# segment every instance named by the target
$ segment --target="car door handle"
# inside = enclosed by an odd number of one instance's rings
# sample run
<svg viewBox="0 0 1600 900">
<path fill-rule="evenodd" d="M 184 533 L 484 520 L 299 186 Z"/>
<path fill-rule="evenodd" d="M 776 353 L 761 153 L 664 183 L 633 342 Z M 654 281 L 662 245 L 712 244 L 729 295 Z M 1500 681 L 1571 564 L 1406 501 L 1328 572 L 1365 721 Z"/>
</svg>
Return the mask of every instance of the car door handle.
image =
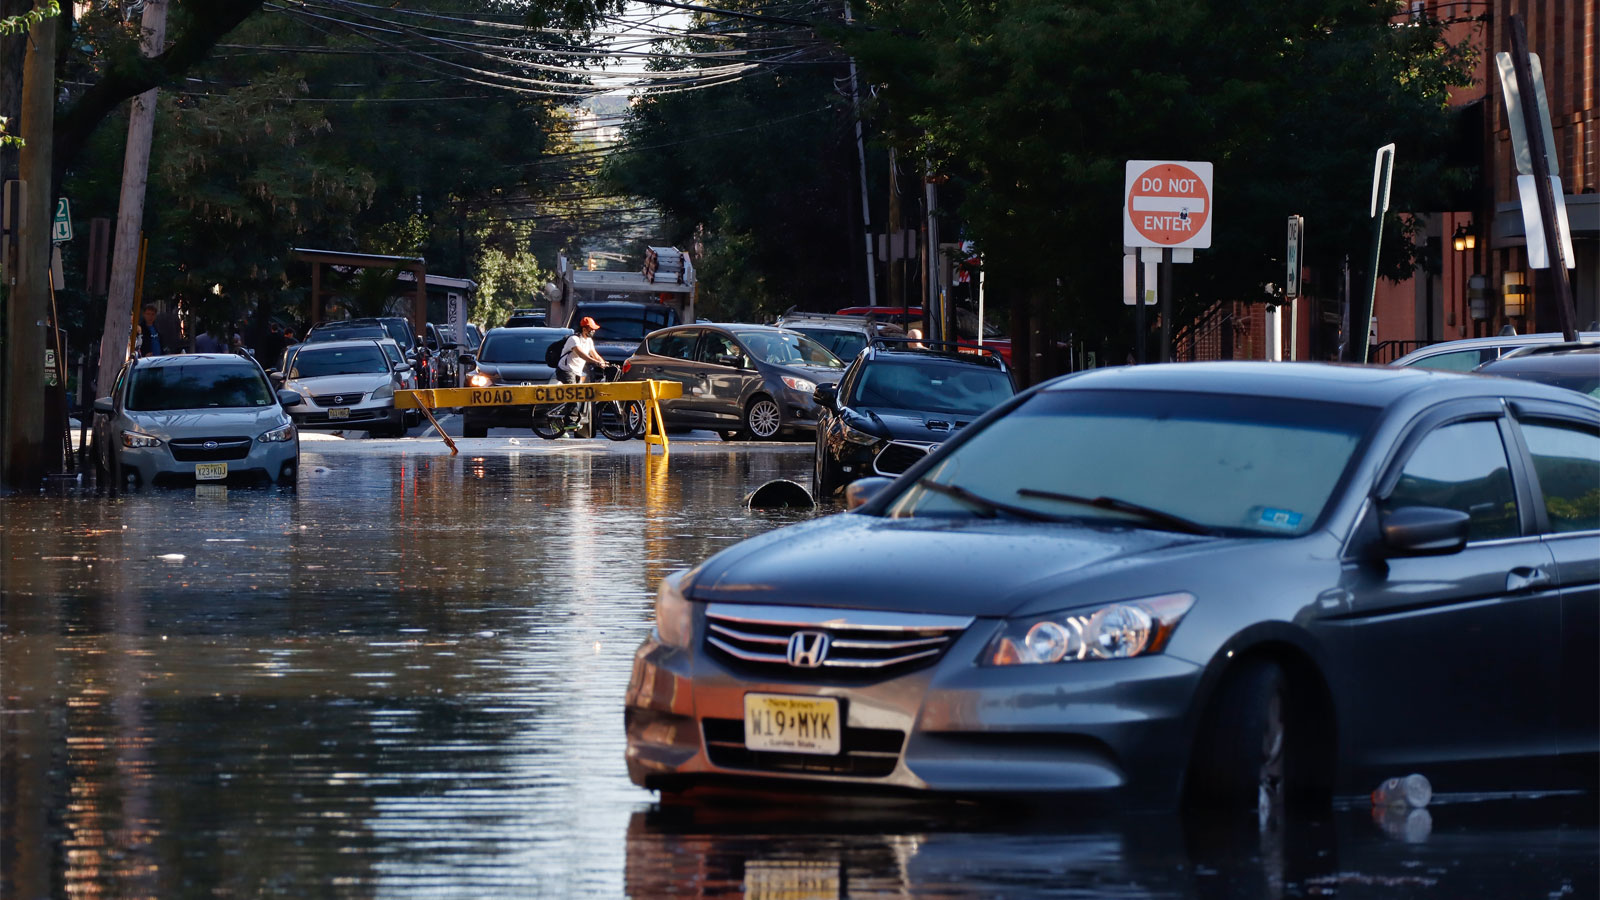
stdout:
<svg viewBox="0 0 1600 900">
<path fill-rule="evenodd" d="M 1506 583 L 1506 592 L 1523 592 L 1549 586 L 1552 580 L 1548 571 L 1541 567 L 1515 567 L 1507 574 Z"/>
</svg>

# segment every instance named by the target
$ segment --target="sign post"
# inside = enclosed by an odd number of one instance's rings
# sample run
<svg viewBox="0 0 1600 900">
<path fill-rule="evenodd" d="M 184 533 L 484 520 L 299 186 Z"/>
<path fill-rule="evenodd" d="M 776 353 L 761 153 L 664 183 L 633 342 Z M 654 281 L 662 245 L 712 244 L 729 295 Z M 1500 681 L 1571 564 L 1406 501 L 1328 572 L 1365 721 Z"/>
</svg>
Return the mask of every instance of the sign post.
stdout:
<svg viewBox="0 0 1600 900">
<path fill-rule="evenodd" d="M 1293 215 L 1288 218 L 1286 264 L 1285 298 L 1290 308 L 1290 324 L 1289 361 L 1297 360 L 1298 324 L 1298 301 L 1301 291 L 1301 271 L 1303 267 L 1303 251 L 1304 217 L 1299 215 Z"/>
<path fill-rule="evenodd" d="M 1170 336 L 1172 313 L 1171 266 L 1176 262 L 1192 261 L 1192 250 L 1211 247 L 1213 163 L 1154 160 L 1130 160 L 1126 162 L 1123 216 L 1123 244 L 1129 247 L 1160 248 L 1159 298 L 1162 324 L 1161 361 L 1171 361 Z M 1143 359 L 1143 302 L 1136 305 L 1139 359 Z M 1145 290 L 1141 283 L 1139 293 L 1142 299 Z"/>
<path fill-rule="evenodd" d="M 1360 306 L 1352 314 L 1350 332 L 1346 335 L 1348 360 L 1366 364 L 1368 358 L 1372 320 L 1383 220 L 1389 207 L 1392 172 L 1396 146 L 1391 143 L 1377 149 L 1370 205 L 1370 214 L 1373 221 L 1373 238 L 1368 270 L 1366 288 L 1359 297 Z"/>
</svg>

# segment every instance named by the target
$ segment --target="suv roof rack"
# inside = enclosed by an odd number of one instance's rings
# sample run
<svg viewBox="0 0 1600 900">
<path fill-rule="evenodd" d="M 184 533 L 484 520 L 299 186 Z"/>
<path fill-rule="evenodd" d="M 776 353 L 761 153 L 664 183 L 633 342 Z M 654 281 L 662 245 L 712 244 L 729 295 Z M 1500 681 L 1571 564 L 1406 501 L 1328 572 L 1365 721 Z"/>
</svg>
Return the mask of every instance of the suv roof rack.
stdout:
<svg viewBox="0 0 1600 900">
<path fill-rule="evenodd" d="M 906 337 L 889 337 L 878 335 L 871 339 L 871 346 L 875 349 L 886 349 L 899 351 L 940 353 L 946 356 L 979 354 L 980 359 L 986 358 L 995 362 L 1002 368 L 1007 368 L 1004 359 L 993 347 L 958 341 L 946 341 Z"/>
</svg>

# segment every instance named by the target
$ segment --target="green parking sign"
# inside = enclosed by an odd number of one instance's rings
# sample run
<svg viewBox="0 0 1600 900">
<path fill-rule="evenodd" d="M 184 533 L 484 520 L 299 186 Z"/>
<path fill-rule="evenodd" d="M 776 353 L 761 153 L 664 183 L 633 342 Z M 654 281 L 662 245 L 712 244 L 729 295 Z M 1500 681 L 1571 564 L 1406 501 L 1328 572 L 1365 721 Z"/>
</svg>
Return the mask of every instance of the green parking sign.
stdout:
<svg viewBox="0 0 1600 900">
<path fill-rule="evenodd" d="M 63 197 L 58 199 L 53 221 L 52 234 L 52 241 L 58 243 L 69 241 L 73 239 L 73 231 L 71 221 L 69 200 Z"/>
</svg>

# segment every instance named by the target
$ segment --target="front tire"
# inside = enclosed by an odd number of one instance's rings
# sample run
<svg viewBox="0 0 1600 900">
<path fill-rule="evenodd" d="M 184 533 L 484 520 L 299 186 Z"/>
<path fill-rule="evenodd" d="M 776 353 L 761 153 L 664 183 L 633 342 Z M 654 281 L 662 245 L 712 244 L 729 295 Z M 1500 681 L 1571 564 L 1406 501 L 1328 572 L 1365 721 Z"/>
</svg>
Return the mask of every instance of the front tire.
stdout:
<svg viewBox="0 0 1600 900">
<path fill-rule="evenodd" d="M 759 395 L 751 401 L 746 410 L 743 430 L 758 441 L 768 441 L 776 439 L 782 427 L 782 417 L 781 410 L 776 401 L 766 395 Z"/>
<path fill-rule="evenodd" d="M 1191 805 L 1237 811 L 1256 810 L 1265 816 L 1282 811 L 1292 796 L 1304 787 L 1303 773 L 1305 744 L 1292 711 L 1288 679 L 1282 667 L 1268 660 L 1250 660 L 1228 674 L 1213 699 L 1205 726 L 1197 739 L 1188 777 L 1187 800 Z"/>
<path fill-rule="evenodd" d="M 842 485 L 842 473 L 839 466 L 826 451 L 822 434 L 819 428 L 816 444 L 813 478 L 813 496 L 818 503 L 832 497 Z"/>
</svg>

